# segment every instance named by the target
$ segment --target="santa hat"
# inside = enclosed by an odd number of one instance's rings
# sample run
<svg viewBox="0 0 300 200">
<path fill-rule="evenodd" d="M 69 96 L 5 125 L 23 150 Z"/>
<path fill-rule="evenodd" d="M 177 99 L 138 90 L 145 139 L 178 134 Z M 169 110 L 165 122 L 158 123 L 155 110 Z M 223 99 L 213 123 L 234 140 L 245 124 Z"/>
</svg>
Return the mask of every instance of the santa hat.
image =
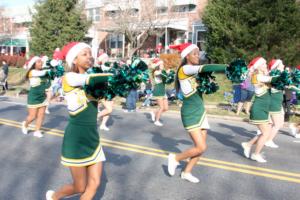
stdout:
<svg viewBox="0 0 300 200">
<path fill-rule="evenodd" d="M 52 59 L 53 58 L 55 60 L 63 60 L 62 51 L 61 53 L 60 48 L 56 48 L 53 53 Z"/>
<path fill-rule="evenodd" d="M 24 69 L 28 69 L 27 70 L 31 68 L 37 61 L 41 59 L 41 58 L 37 56 L 33 56 L 29 58 L 26 62 L 24 66 Z"/>
<path fill-rule="evenodd" d="M 268 69 L 271 70 L 276 69 L 279 65 L 283 64 L 282 60 L 278 59 L 273 59 L 269 62 L 268 67 Z"/>
<path fill-rule="evenodd" d="M 184 58 L 195 49 L 199 49 L 197 45 L 190 43 L 183 43 L 185 44 L 175 45 L 171 45 L 168 47 L 172 49 L 176 49 L 181 53 L 181 57 L 182 59 Z"/>
<path fill-rule="evenodd" d="M 105 61 L 108 61 L 109 57 L 106 53 L 102 53 L 98 56 L 97 60 L 98 58 L 98 63 L 100 64 L 104 64 Z"/>
<path fill-rule="evenodd" d="M 252 69 L 254 70 L 259 69 L 257 68 L 261 66 L 261 65 L 266 63 L 267 61 L 262 57 L 258 57 L 254 58 L 250 63 L 249 62 L 248 69 Z"/>
<path fill-rule="evenodd" d="M 91 48 L 88 44 L 80 42 L 71 42 L 64 46 L 61 52 L 62 53 L 62 57 L 66 60 L 66 62 L 70 68 L 73 66 L 73 62 L 75 58 L 76 58 L 80 51 L 81 51 L 86 48 L 92 49 Z"/>
<path fill-rule="evenodd" d="M 154 58 L 152 61 L 152 68 L 154 68 L 159 66 L 164 63 L 163 62 L 162 60 L 158 58 Z"/>
</svg>

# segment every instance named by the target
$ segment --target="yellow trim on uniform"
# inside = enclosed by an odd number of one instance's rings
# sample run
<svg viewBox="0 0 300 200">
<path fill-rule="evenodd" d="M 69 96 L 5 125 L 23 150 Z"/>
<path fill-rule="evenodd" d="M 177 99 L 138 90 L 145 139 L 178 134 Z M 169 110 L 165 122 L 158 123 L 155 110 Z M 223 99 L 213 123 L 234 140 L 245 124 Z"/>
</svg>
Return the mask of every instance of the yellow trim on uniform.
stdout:
<svg viewBox="0 0 300 200">
<path fill-rule="evenodd" d="M 67 81 L 65 76 L 63 76 L 62 81 L 62 87 L 64 92 L 66 93 L 70 92 L 75 89 L 76 89 L 76 88 L 69 85 Z"/>
<path fill-rule="evenodd" d="M 185 128 L 186 130 L 191 131 L 195 129 L 199 129 L 200 128 L 201 130 L 201 126 L 206 115 L 206 111 L 205 111 L 202 116 L 198 123 L 194 125 L 186 127 Z"/>
<path fill-rule="evenodd" d="M 181 80 L 189 78 L 190 76 L 185 74 L 183 71 L 183 67 L 180 67 L 178 71 L 178 78 Z"/>
<path fill-rule="evenodd" d="M 45 100 L 43 103 L 39 104 L 30 105 L 29 103 L 27 106 L 29 108 L 36 108 L 43 107 L 48 105 L 48 102 Z"/>
<path fill-rule="evenodd" d="M 94 164 L 98 162 L 102 161 L 101 158 L 105 157 L 104 153 L 101 145 L 99 140 L 99 144 L 97 148 L 93 154 L 92 156 L 82 159 L 72 159 L 66 158 L 62 156 L 61 157 L 61 163 L 65 166 L 86 166 Z"/>
<path fill-rule="evenodd" d="M 250 120 L 249 119 L 250 123 L 255 124 L 263 124 L 270 123 L 270 119 L 266 120 Z"/>
<path fill-rule="evenodd" d="M 107 76 L 111 76 L 114 74 L 110 73 L 97 73 L 95 74 L 89 74 L 89 75 L 86 80 L 86 85 L 90 84 L 89 83 L 90 77 L 96 77 Z"/>
</svg>

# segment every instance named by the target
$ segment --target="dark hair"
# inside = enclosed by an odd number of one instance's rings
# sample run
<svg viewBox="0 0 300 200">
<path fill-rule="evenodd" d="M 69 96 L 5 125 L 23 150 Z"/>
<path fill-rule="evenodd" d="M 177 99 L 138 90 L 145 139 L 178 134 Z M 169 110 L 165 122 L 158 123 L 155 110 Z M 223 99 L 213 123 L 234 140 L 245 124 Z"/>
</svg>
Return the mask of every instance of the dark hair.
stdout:
<svg viewBox="0 0 300 200">
<path fill-rule="evenodd" d="M 175 80 L 175 85 L 176 91 L 178 94 L 180 87 L 179 78 L 178 77 L 178 73 L 181 67 L 182 67 L 187 64 L 187 59 L 185 58 L 187 57 L 183 58 L 180 65 L 177 69 Z"/>
<path fill-rule="evenodd" d="M 29 78 L 29 74 L 34 68 L 35 70 L 35 67 L 36 63 L 34 63 L 28 71 L 27 70 L 25 77 L 27 81 Z"/>
</svg>

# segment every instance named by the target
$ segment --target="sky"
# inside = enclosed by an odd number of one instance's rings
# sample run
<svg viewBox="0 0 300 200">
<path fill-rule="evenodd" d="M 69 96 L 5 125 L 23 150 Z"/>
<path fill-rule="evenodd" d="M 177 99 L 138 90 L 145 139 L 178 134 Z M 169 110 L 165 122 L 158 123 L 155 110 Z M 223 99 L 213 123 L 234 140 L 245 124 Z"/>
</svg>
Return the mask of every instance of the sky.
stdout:
<svg viewBox="0 0 300 200">
<path fill-rule="evenodd" d="M 0 6 L 7 7 L 27 7 L 33 5 L 33 4 L 35 0 L 1 0 L 0 2 Z"/>
</svg>

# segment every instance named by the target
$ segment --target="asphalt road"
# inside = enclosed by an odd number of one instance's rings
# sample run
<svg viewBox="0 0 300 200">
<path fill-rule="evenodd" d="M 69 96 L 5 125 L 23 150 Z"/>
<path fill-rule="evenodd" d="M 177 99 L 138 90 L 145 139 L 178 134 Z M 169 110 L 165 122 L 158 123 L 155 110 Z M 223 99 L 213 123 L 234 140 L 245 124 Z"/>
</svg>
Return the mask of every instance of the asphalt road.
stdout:
<svg viewBox="0 0 300 200">
<path fill-rule="evenodd" d="M 183 161 L 173 177 L 168 176 L 166 170 L 167 158 L 167 152 L 180 152 L 190 147 L 193 143 L 183 128 L 179 115 L 172 113 L 163 114 L 162 120 L 165 125 L 161 128 L 154 126 L 150 120 L 150 115 L 142 110 L 135 113 L 126 113 L 117 109 L 113 113 L 108 123 L 110 131 L 100 133 L 107 160 L 104 165 L 104 170 L 101 180 L 101 186 L 98 191 L 95 199 L 113 200 L 198 200 L 250 200 L 254 199 L 279 200 L 298 200 L 300 195 L 300 141 L 293 138 L 287 134 L 287 130 L 281 130 L 275 141 L 279 145 L 279 149 L 264 149 L 264 154 L 269 162 L 261 164 L 243 157 L 240 143 L 250 139 L 255 132 L 256 128 L 248 123 L 212 118 L 208 119 L 211 126 L 207 142 L 208 149 L 199 163 L 193 170 L 193 174 L 200 179 L 200 183 L 194 184 L 180 179 L 179 175 L 184 163 Z M 62 104 L 50 105 L 51 114 L 47 115 L 43 126 L 45 137 L 40 139 L 33 137 L 32 134 L 26 135 L 22 134 L 20 127 L 27 114 L 25 100 L 5 97 L 0 97 L 0 145 L 1 149 L 0 156 L 0 200 L 45 200 L 45 192 L 49 189 L 57 189 L 62 185 L 71 181 L 69 170 L 60 164 L 60 153 L 64 127 L 66 126 L 68 118 L 66 107 Z M 79 199 L 76 195 L 68 200 Z"/>
</svg>

